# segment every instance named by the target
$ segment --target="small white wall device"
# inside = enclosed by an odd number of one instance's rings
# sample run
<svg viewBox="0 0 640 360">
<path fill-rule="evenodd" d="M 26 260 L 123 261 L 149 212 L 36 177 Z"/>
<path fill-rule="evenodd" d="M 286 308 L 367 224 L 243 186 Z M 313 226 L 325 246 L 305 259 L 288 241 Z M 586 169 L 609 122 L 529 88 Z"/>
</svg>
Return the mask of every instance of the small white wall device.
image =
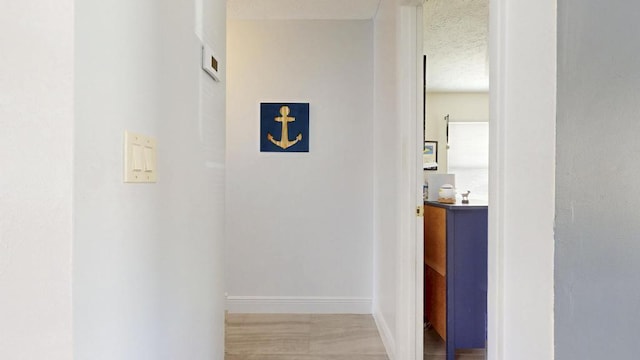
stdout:
<svg viewBox="0 0 640 360">
<path fill-rule="evenodd" d="M 215 81 L 220 81 L 219 74 L 219 62 L 215 56 L 212 48 L 206 45 L 203 45 L 202 50 L 202 66 L 203 70 L 209 74 Z"/>
</svg>

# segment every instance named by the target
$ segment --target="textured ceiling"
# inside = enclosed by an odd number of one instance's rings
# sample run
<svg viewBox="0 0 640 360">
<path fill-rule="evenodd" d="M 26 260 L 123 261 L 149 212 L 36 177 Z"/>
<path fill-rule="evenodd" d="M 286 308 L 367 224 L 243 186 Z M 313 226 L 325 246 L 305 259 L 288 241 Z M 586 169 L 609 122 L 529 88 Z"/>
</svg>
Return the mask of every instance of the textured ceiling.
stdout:
<svg viewBox="0 0 640 360">
<path fill-rule="evenodd" d="M 489 91 L 488 42 L 488 34 L 489 0 L 427 0 L 424 5 L 424 51 L 428 58 L 427 85 L 429 91 Z"/>
<path fill-rule="evenodd" d="M 375 16 L 380 0 L 228 0 L 227 5 L 227 14 L 229 18 L 234 19 L 345 19 L 371 19 Z"/>
<path fill-rule="evenodd" d="M 488 32 L 489 0 L 426 0 L 424 4 L 424 50 L 428 57 L 427 86 L 429 91 L 488 91 L 489 86 L 488 47 Z M 227 14 L 230 19 L 371 19 L 376 15 L 380 0 L 227 0 Z"/>
</svg>

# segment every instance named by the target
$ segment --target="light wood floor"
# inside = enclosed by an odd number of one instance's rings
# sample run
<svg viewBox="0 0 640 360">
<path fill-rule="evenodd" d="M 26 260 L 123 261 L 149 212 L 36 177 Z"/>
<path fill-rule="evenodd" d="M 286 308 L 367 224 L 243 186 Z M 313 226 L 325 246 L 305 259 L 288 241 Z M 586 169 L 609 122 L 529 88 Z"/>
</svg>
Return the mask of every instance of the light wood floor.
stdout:
<svg viewBox="0 0 640 360">
<path fill-rule="evenodd" d="M 228 314 L 226 322 L 225 350 L 225 360 L 388 360 L 374 321 L 371 315 L 331 315 L 309 314 Z M 445 360 L 445 342 L 431 329 L 427 329 L 424 336 L 425 351 L 424 360 Z M 485 360 L 484 350 L 458 350 L 456 360 Z"/>
<path fill-rule="evenodd" d="M 385 350 L 373 319 L 370 315 L 271 314 L 227 314 L 225 349 L 226 349 L 225 360 L 388 360 Z"/>
</svg>

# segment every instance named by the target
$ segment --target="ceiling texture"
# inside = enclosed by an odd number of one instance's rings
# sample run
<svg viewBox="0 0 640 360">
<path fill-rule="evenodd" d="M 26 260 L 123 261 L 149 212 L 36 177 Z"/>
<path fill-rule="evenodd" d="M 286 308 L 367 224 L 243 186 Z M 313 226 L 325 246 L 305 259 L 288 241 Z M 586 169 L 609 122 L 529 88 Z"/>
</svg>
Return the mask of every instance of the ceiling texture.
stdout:
<svg viewBox="0 0 640 360">
<path fill-rule="evenodd" d="M 424 4 L 424 52 L 427 56 L 427 89 L 431 92 L 483 92 L 489 90 L 488 34 L 489 0 L 426 0 Z M 364 20 L 374 18 L 381 0 L 227 0 L 227 14 L 229 19 L 271 19 L 275 20 L 288 19 L 324 20 Z"/>
<path fill-rule="evenodd" d="M 427 0 L 424 4 L 424 52 L 427 56 L 427 90 L 434 92 L 483 92 L 489 90 L 488 40 L 489 0 Z"/>
</svg>

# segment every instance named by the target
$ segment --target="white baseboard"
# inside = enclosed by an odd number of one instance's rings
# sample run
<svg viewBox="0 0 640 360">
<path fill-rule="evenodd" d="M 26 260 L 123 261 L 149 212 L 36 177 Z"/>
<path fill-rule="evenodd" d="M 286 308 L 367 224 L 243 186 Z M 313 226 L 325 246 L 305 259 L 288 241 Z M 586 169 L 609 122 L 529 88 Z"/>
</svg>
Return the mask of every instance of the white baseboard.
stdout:
<svg viewBox="0 0 640 360">
<path fill-rule="evenodd" d="M 304 313 L 327 314 L 371 314 L 372 304 L 372 298 L 338 297 L 284 297 L 262 296 L 228 296 L 226 304 L 229 313 Z"/>
<path fill-rule="evenodd" d="M 395 360 L 395 340 L 389 327 L 381 311 L 376 307 L 374 307 L 373 312 L 373 316 L 376 324 L 384 346 L 386 350 L 389 360 Z"/>
</svg>

